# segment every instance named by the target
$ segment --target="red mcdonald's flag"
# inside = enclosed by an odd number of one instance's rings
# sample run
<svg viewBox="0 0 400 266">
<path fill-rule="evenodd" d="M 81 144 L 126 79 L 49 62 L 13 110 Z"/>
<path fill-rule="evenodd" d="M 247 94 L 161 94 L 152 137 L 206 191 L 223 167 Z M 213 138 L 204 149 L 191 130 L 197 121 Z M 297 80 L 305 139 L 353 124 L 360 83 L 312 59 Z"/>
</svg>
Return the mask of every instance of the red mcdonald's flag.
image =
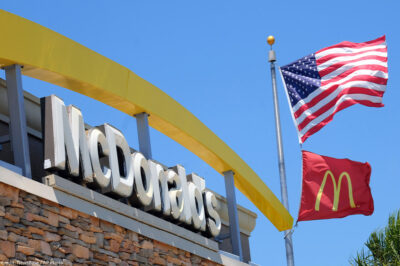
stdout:
<svg viewBox="0 0 400 266">
<path fill-rule="evenodd" d="M 354 214 L 372 215 L 374 209 L 373 199 L 369 185 L 371 170 L 369 163 L 363 163 L 354 161 L 347 159 L 338 159 L 320 155 L 306 151 L 302 151 L 303 159 L 303 174 L 301 204 L 299 212 L 298 221 L 314 220 L 321 219 L 340 218 Z"/>
</svg>

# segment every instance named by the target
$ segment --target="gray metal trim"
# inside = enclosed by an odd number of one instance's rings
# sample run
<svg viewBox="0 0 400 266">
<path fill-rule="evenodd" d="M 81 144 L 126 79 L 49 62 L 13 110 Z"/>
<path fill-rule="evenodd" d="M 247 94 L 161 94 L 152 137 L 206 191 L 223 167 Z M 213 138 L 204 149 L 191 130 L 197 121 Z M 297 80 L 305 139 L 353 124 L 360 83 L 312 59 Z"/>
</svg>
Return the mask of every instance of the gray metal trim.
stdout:
<svg viewBox="0 0 400 266">
<path fill-rule="evenodd" d="M 4 161 L 0 160 L 0 166 L 17 173 L 20 175 L 22 175 L 22 169 L 12 164 L 10 164 Z"/>
<path fill-rule="evenodd" d="M 239 224 L 236 200 L 234 181 L 234 175 L 233 171 L 228 171 L 223 173 L 224 175 L 225 182 L 226 196 L 228 208 L 229 224 L 229 228 L 230 234 L 233 253 L 239 257 L 241 261 L 243 260 L 241 244 Z"/>
<path fill-rule="evenodd" d="M 224 265 L 235 266 L 247 266 L 250 265 L 246 263 L 239 260 L 239 256 L 233 254 L 220 250 L 219 253 L 221 257 L 223 266 Z"/>
<path fill-rule="evenodd" d="M 24 99 L 21 74 L 21 66 L 17 65 L 5 66 L 8 101 L 8 105 L 10 118 L 9 129 L 10 127 L 10 135 L 13 152 L 14 162 L 16 166 L 21 168 L 25 176 L 31 178 L 31 169 L 29 151 L 29 147 L 27 131 L 25 110 L 24 105 Z"/>
</svg>

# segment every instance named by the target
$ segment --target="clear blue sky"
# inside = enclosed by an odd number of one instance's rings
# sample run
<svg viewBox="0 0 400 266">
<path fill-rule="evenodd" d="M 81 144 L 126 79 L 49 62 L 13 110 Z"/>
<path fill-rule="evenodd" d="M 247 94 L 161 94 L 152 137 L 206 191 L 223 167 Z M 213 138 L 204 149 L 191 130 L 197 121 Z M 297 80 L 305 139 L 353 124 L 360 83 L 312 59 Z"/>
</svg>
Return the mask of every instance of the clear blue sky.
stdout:
<svg viewBox="0 0 400 266">
<path fill-rule="evenodd" d="M 324 47 L 343 41 L 363 42 L 387 34 L 389 62 L 389 80 L 383 108 L 370 108 L 363 106 L 353 106 L 337 114 L 332 122 L 307 140 L 303 148 L 320 154 L 371 163 L 372 168 L 371 187 L 376 209 L 372 216 L 352 216 L 342 219 L 325 220 L 300 223 L 293 236 L 296 265 L 349 265 L 348 261 L 363 245 L 370 233 L 386 224 L 388 215 L 400 207 L 400 123 L 398 106 L 400 77 L 400 22 L 398 1 L 252 1 L 89 1 L 15 1 L 1 1 L 0 8 L 34 21 L 68 37 L 129 68 L 170 95 L 194 114 L 240 155 L 260 176 L 280 199 L 280 193 L 271 87 L 265 38 L 272 33 L 276 38 L 277 64 L 284 65 Z M 128 116 L 78 94 L 25 77 L 23 86 L 38 97 L 56 93 L 68 104 L 73 104 L 81 108 L 86 122 L 94 126 L 108 121 L 121 130 L 132 147 L 138 147 L 135 120 Z M 258 214 L 257 224 L 250 240 L 252 260 L 261 265 L 286 265 L 283 235 L 238 191 L 238 202 Z M 190 152 L 153 129 L 151 133 L 154 158 L 168 165 L 182 164 L 188 171 L 193 171 L 205 177 L 208 187 L 224 195 L 224 184 L 221 176 Z M 280 80 L 278 85 L 291 214 L 297 218 L 301 188 L 301 164 L 300 149 L 282 85 Z"/>
</svg>

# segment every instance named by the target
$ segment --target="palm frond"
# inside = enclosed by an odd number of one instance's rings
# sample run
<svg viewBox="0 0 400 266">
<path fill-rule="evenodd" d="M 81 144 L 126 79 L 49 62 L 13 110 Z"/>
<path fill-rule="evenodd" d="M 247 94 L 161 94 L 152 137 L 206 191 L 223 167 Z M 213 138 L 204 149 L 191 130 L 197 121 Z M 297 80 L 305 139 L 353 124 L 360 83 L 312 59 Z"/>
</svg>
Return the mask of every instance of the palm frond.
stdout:
<svg viewBox="0 0 400 266">
<path fill-rule="evenodd" d="M 367 241 L 364 248 L 359 252 L 350 261 L 351 265 L 362 266 L 385 266 L 400 265 L 400 210 L 395 213 L 391 214 L 389 217 L 387 226 L 383 229 L 372 232 Z"/>
</svg>

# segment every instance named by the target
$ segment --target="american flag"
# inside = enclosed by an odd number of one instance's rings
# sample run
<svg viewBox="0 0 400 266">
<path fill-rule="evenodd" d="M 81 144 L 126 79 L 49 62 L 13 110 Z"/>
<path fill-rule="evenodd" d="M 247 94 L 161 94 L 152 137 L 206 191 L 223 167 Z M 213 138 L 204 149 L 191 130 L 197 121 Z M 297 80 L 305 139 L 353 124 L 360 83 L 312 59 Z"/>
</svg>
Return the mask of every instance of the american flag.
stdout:
<svg viewBox="0 0 400 266">
<path fill-rule="evenodd" d="M 335 113 L 357 103 L 372 107 L 383 107 L 382 98 L 385 91 L 388 78 L 387 57 L 387 49 L 385 35 L 377 39 L 362 43 L 355 43 L 346 41 L 323 49 L 280 68 L 286 90 L 294 121 L 298 131 L 300 144 L 304 142 L 307 138 L 318 131 L 333 119 Z"/>
</svg>

